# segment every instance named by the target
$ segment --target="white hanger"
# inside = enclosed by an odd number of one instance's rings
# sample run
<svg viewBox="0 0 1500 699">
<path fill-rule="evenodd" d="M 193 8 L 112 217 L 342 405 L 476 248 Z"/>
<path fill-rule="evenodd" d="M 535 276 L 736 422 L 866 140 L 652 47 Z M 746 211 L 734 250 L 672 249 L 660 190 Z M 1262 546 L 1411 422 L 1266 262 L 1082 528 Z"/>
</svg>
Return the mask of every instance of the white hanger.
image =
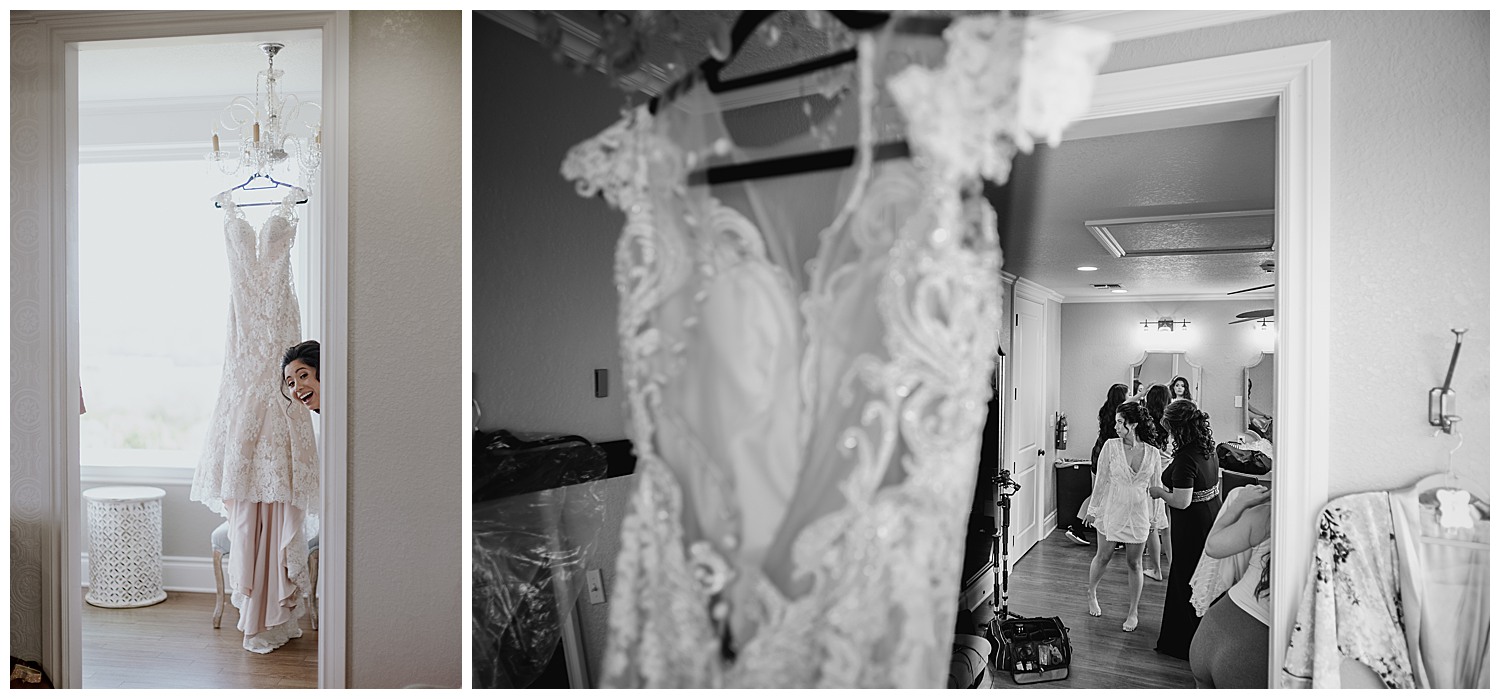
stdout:
<svg viewBox="0 0 1500 699">
<path fill-rule="evenodd" d="M 1453 455 L 1463 444 L 1463 435 L 1455 429 L 1459 440 L 1449 452 L 1447 469 L 1425 476 L 1406 490 L 1416 496 L 1419 504 L 1435 505 L 1438 513 L 1438 536 L 1421 536 L 1422 540 L 1435 543 L 1488 548 L 1488 542 L 1474 540 L 1476 526 L 1482 522 L 1487 530 L 1490 514 L 1487 489 L 1481 484 L 1454 471 L 1452 461 Z M 1434 435 L 1443 434 L 1441 428 Z"/>
</svg>

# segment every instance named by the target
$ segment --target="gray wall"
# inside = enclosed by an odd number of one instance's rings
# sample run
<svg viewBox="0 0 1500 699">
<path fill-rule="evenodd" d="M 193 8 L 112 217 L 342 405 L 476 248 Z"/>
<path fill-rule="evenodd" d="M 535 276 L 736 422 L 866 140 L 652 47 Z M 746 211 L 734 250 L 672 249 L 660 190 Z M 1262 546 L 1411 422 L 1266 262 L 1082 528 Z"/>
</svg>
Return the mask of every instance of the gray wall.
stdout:
<svg viewBox="0 0 1500 699">
<path fill-rule="evenodd" d="M 1203 368 L 1199 406 L 1210 414 L 1215 441 L 1229 441 L 1246 430 L 1239 424 L 1242 410 L 1234 407 L 1234 397 L 1242 393 L 1243 367 L 1256 361 L 1260 352 L 1273 346 L 1274 332 L 1257 330 L 1254 323 L 1227 324 L 1241 311 L 1270 307 L 1271 300 L 1239 300 L 1154 303 L 1076 303 L 1062 304 L 1060 408 L 1068 414 L 1070 429 L 1069 448 L 1061 453 L 1065 458 L 1088 458 L 1097 435 L 1097 412 L 1111 383 L 1126 383 L 1128 368 L 1148 349 L 1185 350 L 1187 359 Z M 1162 333 L 1141 331 L 1140 321 L 1168 316 L 1191 321 L 1187 332 Z"/>
<path fill-rule="evenodd" d="M 462 20 L 459 12 L 357 12 L 351 12 L 349 294 L 348 596 L 348 687 L 398 687 L 417 683 L 456 687 L 461 685 L 463 539 L 461 529 L 463 409 L 461 403 L 461 132 Z"/>
<path fill-rule="evenodd" d="M 610 87 L 597 73 L 576 74 L 554 62 L 540 44 L 477 14 L 473 20 L 473 105 L 475 117 L 472 166 L 473 208 L 473 344 L 474 396 L 483 411 L 481 427 L 577 434 L 600 442 L 624 437 L 624 402 L 616 322 L 618 302 L 613 280 L 613 254 L 624 218 L 601 199 L 584 200 L 558 172 L 569 148 L 607 128 L 617 119 L 626 94 Z M 609 369 L 610 396 L 594 398 L 593 370 Z"/>
<path fill-rule="evenodd" d="M 1121 43 L 1113 48 L 1105 73 L 1326 40 L 1331 41 L 1331 227 L 1326 233 L 1331 254 L 1330 384 L 1331 428 L 1330 495 L 1402 487 L 1447 464 L 1454 437 L 1435 438 L 1427 420 L 1427 391 L 1443 382 L 1454 342 L 1450 327 L 1469 327 L 1454 383 L 1465 440 L 1452 461 L 1457 470 L 1487 485 L 1490 471 L 1489 198 L 1489 14 L 1485 12 L 1293 12 L 1243 23 Z"/>
</svg>

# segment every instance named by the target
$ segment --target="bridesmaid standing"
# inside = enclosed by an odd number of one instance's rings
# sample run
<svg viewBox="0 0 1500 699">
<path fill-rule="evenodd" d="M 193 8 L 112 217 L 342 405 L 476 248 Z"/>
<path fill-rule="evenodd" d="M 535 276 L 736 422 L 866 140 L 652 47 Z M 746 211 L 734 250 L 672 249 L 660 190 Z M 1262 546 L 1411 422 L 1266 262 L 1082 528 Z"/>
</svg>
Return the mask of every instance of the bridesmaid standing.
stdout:
<svg viewBox="0 0 1500 699">
<path fill-rule="evenodd" d="M 1177 562 L 1170 570 L 1157 651 L 1186 660 L 1199 620 L 1191 603 L 1190 581 L 1220 507 L 1219 471 L 1213 453 L 1213 439 L 1208 414 L 1200 410 L 1192 400 L 1177 399 L 1165 408 L 1162 422 L 1173 443 L 1172 460 L 1162 474 L 1163 487 L 1153 486 L 1147 491 L 1152 497 L 1164 500 L 1169 508 L 1172 555 Z"/>
</svg>

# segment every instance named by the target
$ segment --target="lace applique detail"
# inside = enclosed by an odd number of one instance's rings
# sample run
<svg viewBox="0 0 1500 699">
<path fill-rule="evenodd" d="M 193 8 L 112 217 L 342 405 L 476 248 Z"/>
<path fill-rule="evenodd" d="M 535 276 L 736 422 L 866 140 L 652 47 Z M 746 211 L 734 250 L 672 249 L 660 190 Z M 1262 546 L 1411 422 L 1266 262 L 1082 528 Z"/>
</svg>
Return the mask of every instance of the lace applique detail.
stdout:
<svg viewBox="0 0 1500 699">
<path fill-rule="evenodd" d="M 1031 152 L 1036 135 L 1056 146 L 1064 127 L 1086 111 L 1092 91 L 1092 79 L 1108 53 L 1109 38 L 1096 31 L 998 15 L 983 15 L 958 18 L 943 32 L 949 48 L 944 66 L 934 69 L 914 64 L 889 80 L 888 87 L 907 118 L 912 147 L 943 184 L 956 185 L 983 177 L 995 182 L 1006 182 L 1015 151 Z"/>
<path fill-rule="evenodd" d="M 650 133 L 653 119 L 649 111 L 643 107 L 627 113 L 617 122 L 596 136 L 575 146 L 568 151 L 560 171 L 565 179 L 572 181 L 578 194 L 587 199 L 601 194 L 610 205 L 623 210 L 641 199 L 641 141 L 643 136 Z"/>
<path fill-rule="evenodd" d="M 224 232 L 231 280 L 230 314 L 223 373 L 218 397 L 190 491 L 190 499 L 204 503 L 213 511 L 225 516 L 224 500 L 255 502 L 288 502 L 315 517 L 320 509 L 319 465 L 309 410 L 283 396 L 280 357 L 286 348 L 302 341 L 299 306 L 293 285 L 290 251 L 297 235 L 294 202 L 306 194 L 293 188 L 257 231 L 226 192 L 214 198 L 225 206 Z"/>
<path fill-rule="evenodd" d="M 685 284 L 699 284 L 736 265 L 766 256 L 755 224 L 707 196 L 692 210 L 684 193 L 685 156 L 652 127 L 652 116 L 641 109 L 570 152 L 562 170 L 584 196 L 600 194 L 627 215 L 615 267 L 629 435 L 636 449 L 638 483 L 622 526 L 603 679 L 606 686 L 719 687 L 941 687 L 949 663 L 953 602 L 1000 317 L 1000 257 L 994 212 L 974 193 L 981 175 L 1006 180 L 1010 156 L 1035 133 L 1055 135 L 1066 100 L 1033 107 L 1016 94 L 1024 54 L 1013 45 L 1024 33 L 993 18 L 963 19 L 949 32 L 949 67 L 936 71 L 912 67 L 890 86 L 907 118 L 917 161 L 869 163 L 871 90 L 861 89 L 861 167 L 847 203 L 822 236 L 804 309 L 803 410 L 822 417 L 825 407 L 854 416 L 847 421 L 811 417 L 796 437 L 803 445 L 814 431 L 850 469 L 836 483 L 843 505 L 813 520 L 790 540 L 791 568 L 811 585 L 790 599 L 758 569 L 738 569 L 723 547 L 684 529 L 684 483 L 674 471 L 706 474 L 710 463 L 671 463 L 658 451 L 659 439 L 678 439 L 673 401 L 665 391 L 688 334 L 682 305 L 660 306 Z M 878 319 L 877 334 L 851 345 L 843 318 Z M 1025 52 L 1061 51 L 1038 27 Z M 1035 91 L 1091 94 L 1075 81 Z M 865 40 L 860 55 L 876 55 Z"/>
</svg>

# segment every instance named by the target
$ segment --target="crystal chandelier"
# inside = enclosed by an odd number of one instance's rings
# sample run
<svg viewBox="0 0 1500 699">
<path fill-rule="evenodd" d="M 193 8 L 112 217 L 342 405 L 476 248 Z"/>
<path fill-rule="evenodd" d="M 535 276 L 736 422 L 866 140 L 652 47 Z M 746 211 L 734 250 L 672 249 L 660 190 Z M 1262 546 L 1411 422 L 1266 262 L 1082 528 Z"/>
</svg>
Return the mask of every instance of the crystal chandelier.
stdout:
<svg viewBox="0 0 1500 699">
<path fill-rule="evenodd" d="M 248 171 L 253 175 L 269 175 L 278 167 L 295 165 L 300 172 L 304 189 L 311 189 L 321 163 L 321 107 L 315 103 L 302 101 L 294 95 L 283 95 L 278 91 L 277 82 L 284 72 L 274 68 L 274 58 L 284 45 L 280 43 L 263 43 L 258 46 L 267 56 L 268 68 L 257 74 L 255 97 L 238 96 L 223 110 L 212 131 L 212 151 L 207 158 L 224 174 L 231 175 Z M 238 146 L 231 148 L 220 140 L 221 131 L 238 139 Z M 300 121 L 304 107 L 310 108 L 312 119 Z M 294 135 L 293 130 L 305 130 L 307 136 Z"/>
</svg>

